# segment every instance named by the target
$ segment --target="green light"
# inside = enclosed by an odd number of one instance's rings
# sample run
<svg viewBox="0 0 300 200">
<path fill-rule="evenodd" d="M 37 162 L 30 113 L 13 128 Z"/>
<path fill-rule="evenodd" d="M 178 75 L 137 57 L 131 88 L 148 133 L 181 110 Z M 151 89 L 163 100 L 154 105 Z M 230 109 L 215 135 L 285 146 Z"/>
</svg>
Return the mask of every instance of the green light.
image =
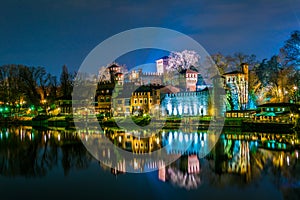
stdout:
<svg viewBox="0 0 300 200">
<path fill-rule="evenodd" d="M 5 111 L 8 111 L 8 107 L 5 107 Z"/>
<path fill-rule="evenodd" d="M 3 112 L 3 108 L 0 108 L 0 112 Z"/>
</svg>

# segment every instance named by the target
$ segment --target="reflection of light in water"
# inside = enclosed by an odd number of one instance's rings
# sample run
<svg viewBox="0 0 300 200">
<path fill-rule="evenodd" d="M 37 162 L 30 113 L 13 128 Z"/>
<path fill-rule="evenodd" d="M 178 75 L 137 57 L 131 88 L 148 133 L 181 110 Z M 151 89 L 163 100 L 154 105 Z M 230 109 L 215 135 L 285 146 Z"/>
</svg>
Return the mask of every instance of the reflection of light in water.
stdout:
<svg viewBox="0 0 300 200">
<path fill-rule="evenodd" d="M 295 155 L 296 153 L 296 157 L 298 160 L 298 151 L 296 149 Z"/>
<path fill-rule="evenodd" d="M 89 136 L 85 135 L 85 140 L 88 141 L 88 137 Z"/>
<path fill-rule="evenodd" d="M 275 148 L 275 143 L 272 143 L 272 148 Z"/>
<path fill-rule="evenodd" d="M 2 131 L 0 134 L 0 138 L 2 141 L 3 136 Z"/>
<path fill-rule="evenodd" d="M 156 141 L 158 145 L 160 141 L 158 137 L 156 140 Z"/>
<path fill-rule="evenodd" d="M 190 135 L 190 139 L 192 142 L 193 137 L 192 139 L 193 135 L 191 133 Z"/>
<path fill-rule="evenodd" d="M 255 146 L 258 146 L 258 142 L 256 140 L 255 142 Z"/>
<path fill-rule="evenodd" d="M 58 141 L 60 141 L 61 137 L 59 133 L 58 136 Z"/>
<path fill-rule="evenodd" d="M 182 142 L 183 138 L 182 132 L 180 132 L 179 135 L 179 142 Z"/>
<path fill-rule="evenodd" d="M 176 140 L 178 135 L 177 131 L 175 131 L 174 134 L 174 139 Z"/>
<path fill-rule="evenodd" d="M 201 147 L 204 147 L 204 141 L 202 139 L 201 143 Z"/>
<path fill-rule="evenodd" d="M 8 134 L 9 134 L 7 130 L 6 132 L 6 138 L 8 138 Z"/>
<path fill-rule="evenodd" d="M 162 132 L 162 137 L 166 136 L 165 135 L 165 131 Z"/>
<path fill-rule="evenodd" d="M 201 182 L 199 174 L 190 174 L 182 172 L 179 170 L 178 169 L 169 167 L 166 172 L 167 172 L 169 178 L 172 184 L 176 185 L 182 188 L 184 188 L 188 190 L 192 189 L 196 189 Z"/>
<path fill-rule="evenodd" d="M 121 135 L 120 137 L 119 135 L 118 139 L 121 144 L 122 139 Z"/>
<path fill-rule="evenodd" d="M 44 134 L 44 140 L 46 143 L 47 138 L 46 134 L 45 136 Z"/>
<path fill-rule="evenodd" d="M 206 141 L 206 133 L 203 134 L 204 141 Z"/>
<path fill-rule="evenodd" d="M 195 144 L 197 144 L 198 140 L 198 134 L 196 132 L 194 137 L 195 141 Z"/>
<path fill-rule="evenodd" d="M 168 139 L 170 145 L 172 142 L 172 132 L 169 132 L 169 136 Z"/>
<path fill-rule="evenodd" d="M 31 134 L 29 134 L 29 139 L 31 142 Z"/>
<path fill-rule="evenodd" d="M 185 134 L 185 141 L 188 142 L 188 136 L 189 135 Z"/>
<path fill-rule="evenodd" d="M 287 156 L 287 164 L 289 167 L 289 156 Z"/>
</svg>

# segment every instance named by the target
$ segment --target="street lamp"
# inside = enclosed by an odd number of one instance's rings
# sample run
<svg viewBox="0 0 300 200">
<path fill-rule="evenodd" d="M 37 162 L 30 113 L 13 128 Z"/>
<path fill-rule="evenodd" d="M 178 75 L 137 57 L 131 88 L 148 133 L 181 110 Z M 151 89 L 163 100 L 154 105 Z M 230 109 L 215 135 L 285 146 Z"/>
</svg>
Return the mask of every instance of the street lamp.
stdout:
<svg viewBox="0 0 300 200">
<path fill-rule="evenodd" d="M 295 103 L 297 103 L 297 95 L 298 97 L 297 93 L 298 87 L 297 86 L 293 86 L 295 98 Z"/>
</svg>

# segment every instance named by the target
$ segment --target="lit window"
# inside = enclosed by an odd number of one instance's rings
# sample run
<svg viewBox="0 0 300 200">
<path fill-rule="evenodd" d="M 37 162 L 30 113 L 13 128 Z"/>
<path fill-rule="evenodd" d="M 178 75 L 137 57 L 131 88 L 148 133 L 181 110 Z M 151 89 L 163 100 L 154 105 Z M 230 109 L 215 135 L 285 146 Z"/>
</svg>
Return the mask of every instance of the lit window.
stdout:
<svg viewBox="0 0 300 200">
<path fill-rule="evenodd" d="M 145 98 L 144 100 L 144 104 L 147 104 L 147 99 Z"/>
</svg>

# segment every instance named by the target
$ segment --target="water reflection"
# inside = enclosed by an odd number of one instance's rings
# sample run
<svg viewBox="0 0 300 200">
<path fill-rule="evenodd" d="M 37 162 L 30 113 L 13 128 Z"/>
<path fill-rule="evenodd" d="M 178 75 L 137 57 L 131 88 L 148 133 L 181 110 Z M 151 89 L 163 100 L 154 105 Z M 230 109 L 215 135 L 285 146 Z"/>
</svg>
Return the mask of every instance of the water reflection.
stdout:
<svg viewBox="0 0 300 200">
<path fill-rule="evenodd" d="M 87 167 L 92 158 L 82 144 L 77 134 L 77 133 L 69 131 L 47 130 L 37 130 L 30 127 L 22 127 L 18 128 L 14 127 L 2 128 L 0 135 L 0 173 L 4 176 L 12 176 L 39 177 L 46 176 L 48 172 L 54 168 L 62 167 L 65 175 L 68 175 L 69 171 L 74 168 L 77 169 L 83 169 Z"/>
<path fill-rule="evenodd" d="M 210 142 L 218 139 L 204 130 L 190 133 L 185 131 L 171 130 L 164 130 L 156 134 L 152 134 L 148 137 L 138 137 L 121 130 L 106 130 L 103 134 L 93 130 L 85 130 L 77 132 L 71 130 L 59 129 L 38 130 L 31 127 L 12 127 L 0 129 L 0 172 L 1 176 L 15 177 L 19 176 L 26 177 L 45 177 L 51 170 L 62 169 L 66 176 L 72 170 L 87 169 L 94 159 L 85 148 L 81 141 L 81 139 L 96 143 L 99 148 L 98 155 L 101 159 L 100 167 L 115 175 L 120 175 L 125 173 L 129 170 L 141 172 L 156 168 L 157 179 L 163 182 L 167 182 L 177 187 L 189 190 L 198 188 L 204 185 L 216 187 L 232 186 L 233 185 L 241 187 L 259 182 L 262 177 L 268 176 L 277 188 L 285 192 L 291 189 L 300 187 L 299 142 L 297 133 L 291 134 L 251 133 L 242 133 L 237 130 L 224 130 L 215 146 L 204 158 L 201 154 Z M 142 157 L 166 146 L 173 143 L 164 150 L 171 157 L 179 159 L 168 166 L 164 160 L 157 160 Z M 120 148 L 132 153 L 131 159 L 125 159 L 109 146 L 109 142 Z M 90 135 L 85 134 L 89 131 Z"/>
</svg>

